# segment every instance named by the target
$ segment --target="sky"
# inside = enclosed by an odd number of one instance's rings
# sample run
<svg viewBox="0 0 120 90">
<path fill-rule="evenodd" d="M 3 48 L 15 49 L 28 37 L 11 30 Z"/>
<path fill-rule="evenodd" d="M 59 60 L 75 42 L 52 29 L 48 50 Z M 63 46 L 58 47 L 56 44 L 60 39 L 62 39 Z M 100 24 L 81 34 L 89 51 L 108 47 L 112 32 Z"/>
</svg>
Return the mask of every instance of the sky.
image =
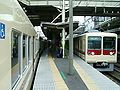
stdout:
<svg viewBox="0 0 120 90">
<path fill-rule="evenodd" d="M 73 21 L 79 21 L 79 25 L 83 23 L 84 21 L 84 16 L 73 16 Z"/>
</svg>

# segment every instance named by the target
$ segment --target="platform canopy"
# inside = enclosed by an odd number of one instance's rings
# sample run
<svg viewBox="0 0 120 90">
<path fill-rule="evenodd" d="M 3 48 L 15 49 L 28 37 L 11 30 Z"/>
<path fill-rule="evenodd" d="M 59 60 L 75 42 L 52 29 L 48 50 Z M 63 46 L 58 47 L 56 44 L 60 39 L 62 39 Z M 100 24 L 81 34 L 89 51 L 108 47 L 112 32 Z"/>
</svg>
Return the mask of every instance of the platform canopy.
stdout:
<svg viewBox="0 0 120 90">
<path fill-rule="evenodd" d="M 21 4 L 21 5 L 26 13 L 33 24 L 34 26 L 39 25 L 41 21 L 46 22 L 51 22 L 58 16 L 60 16 L 55 22 L 61 22 L 61 19 L 62 21 L 60 14 L 62 10 L 62 8 L 63 0 L 17 0 L 23 3 L 25 4 Z M 73 16 L 102 16 L 106 17 L 104 16 L 113 17 L 119 17 L 120 15 L 120 0 L 73 0 Z M 69 0 L 65 0 L 65 7 L 66 11 L 65 16 L 67 21 L 69 15 L 68 10 L 69 12 Z"/>
<path fill-rule="evenodd" d="M 73 2 L 74 6 L 73 4 L 74 7 L 79 6 L 84 6 L 91 7 L 89 6 L 94 7 L 92 6 L 99 7 L 120 7 L 120 0 L 73 0 Z M 62 9 L 62 1 L 64 0 L 18 0 L 21 1 L 26 4 L 29 5 L 36 5 L 34 6 L 39 5 L 51 5 L 58 8 Z M 69 8 L 69 0 L 65 0 L 66 9 Z"/>
</svg>

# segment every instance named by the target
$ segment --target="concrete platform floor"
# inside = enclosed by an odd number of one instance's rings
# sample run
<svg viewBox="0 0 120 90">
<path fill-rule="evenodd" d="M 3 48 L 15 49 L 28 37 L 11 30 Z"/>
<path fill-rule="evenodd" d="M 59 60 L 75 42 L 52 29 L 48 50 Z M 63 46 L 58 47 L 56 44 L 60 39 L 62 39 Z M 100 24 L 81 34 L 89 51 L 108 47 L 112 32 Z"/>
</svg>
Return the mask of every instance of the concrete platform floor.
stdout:
<svg viewBox="0 0 120 90">
<path fill-rule="evenodd" d="M 82 80 L 74 68 L 73 69 L 73 74 L 71 75 L 69 75 L 69 71 L 67 70 L 69 70 L 69 66 L 68 59 L 57 58 L 56 57 L 54 61 L 57 67 L 60 72 L 61 75 L 65 81 L 65 82 L 67 85 L 69 89 L 70 90 L 88 90 L 88 89 L 85 84 L 84 84 Z"/>
</svg>

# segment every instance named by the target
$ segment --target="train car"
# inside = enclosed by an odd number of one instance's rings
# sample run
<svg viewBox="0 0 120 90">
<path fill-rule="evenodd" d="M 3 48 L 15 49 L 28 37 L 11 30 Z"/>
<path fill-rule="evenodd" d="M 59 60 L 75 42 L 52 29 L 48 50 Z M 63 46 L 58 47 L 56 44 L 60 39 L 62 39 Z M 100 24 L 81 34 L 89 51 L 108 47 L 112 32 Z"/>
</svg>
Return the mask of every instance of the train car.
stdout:
<svg viewBox="0 0 120 90">
<path fill-rule="evenodd" d="M 116 62 L 120 63 L 120 47 L 118 47 L 117 50 L 118 51 L 117 58 L 118 61 Z M 118 35 L 118 42 L 117 46 L 120 46 L 120 35 Z"/>
<path fill-rule="evenodd" d="M 36 68 L 36 64 L 39 56 L 39 40 L 36 39 L 36 33 L 33 26 L 24 12 L 20 6 L 17 0 L 3 0 L 5 1 L 0 0 L 0 90 L 29 90 L 32 82 L 34 72 L 34 68 Z"/>
<path fill-rule="evenodd" d="M 74 39 L 74 53 L 81 57 L 83 59 L 88 63 L 100 71 L 113 71 L 114 67 L 114 63 L 118 62 L 117 61 L 117 34 L 113 33 L 97 32 L 89 32 L 91 33 L 86 33 L 82 34 L 75 38 Z"/>
</svg>

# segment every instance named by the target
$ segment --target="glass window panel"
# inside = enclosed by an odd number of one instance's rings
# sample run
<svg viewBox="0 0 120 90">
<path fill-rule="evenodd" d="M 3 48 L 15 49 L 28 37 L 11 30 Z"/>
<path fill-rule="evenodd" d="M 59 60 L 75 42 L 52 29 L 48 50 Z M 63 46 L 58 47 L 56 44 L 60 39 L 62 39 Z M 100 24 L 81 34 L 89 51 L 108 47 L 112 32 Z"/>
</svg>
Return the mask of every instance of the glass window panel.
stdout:
<svg viewBox="0 0 120 90">
<path fill-rule="evenodd" d="M 106 50 L 110 50 L 115 49 L 115 44 L 116 38 L 114 37 L 103 37 L 103 49 Z"/>
<path fill-rule="evenodd" d="M 30 50 L 31 52 L 30 47 L 30 36 L 28 39 L 28 63 L 30 63 Z"/>
<path fill-rule="evenodd" d="M 88 49 L 101 49 L 101 41 L 103 39 L 99 36 L 89 36 L 88 39 Z"/>
<path fill-rule="evenodd" d="M 15 31 L 12 31 L 11 45 L 11 51 L 12 49 L 11 54 L 11 76 L 12 82 L 12 86 L 14 86 L 14 85 L 17 81 L 19 79 L 20 73 L 20 63 L 18 55 L 19 57 L 19 51 L 18 53 L 19 47 L 18 49 L 19 45 L 20 39 L 19 40 L 20 35 L 21 34 Z"/>
<path fill-rule="evenodd" d="M 26 35 L 23 35 L 23 72 L 26 68 L 27 63 L 26 50 L 26 45 L 27 47 L 26 42 Z"/>
</svg>

